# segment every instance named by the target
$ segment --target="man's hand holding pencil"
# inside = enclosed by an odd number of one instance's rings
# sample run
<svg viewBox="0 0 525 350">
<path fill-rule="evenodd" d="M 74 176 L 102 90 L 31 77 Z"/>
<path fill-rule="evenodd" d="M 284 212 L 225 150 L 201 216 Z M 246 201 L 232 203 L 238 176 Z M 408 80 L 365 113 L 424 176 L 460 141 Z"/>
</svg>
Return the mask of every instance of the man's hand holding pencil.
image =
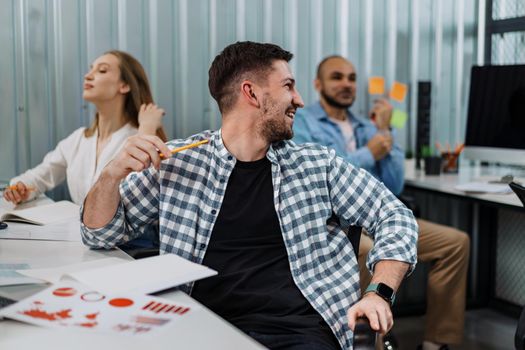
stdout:
<svg viewBox="0 0 525 350">
<path fill-rule="evenodd" d="M 124 179 L 130 172 L 138 172 L 148 168 L 152 165 L 159 170 L 161 161 L 169 158 L 172 154 L 208 143 L 207 139 L 171 150 L 165 145 L 161 139 L 156 136 L 138 134 L 128 138 L 124 146 L 117 156 L 108 164 L 104 170 L 107 176 L 117 181 Z"/>
</svg>

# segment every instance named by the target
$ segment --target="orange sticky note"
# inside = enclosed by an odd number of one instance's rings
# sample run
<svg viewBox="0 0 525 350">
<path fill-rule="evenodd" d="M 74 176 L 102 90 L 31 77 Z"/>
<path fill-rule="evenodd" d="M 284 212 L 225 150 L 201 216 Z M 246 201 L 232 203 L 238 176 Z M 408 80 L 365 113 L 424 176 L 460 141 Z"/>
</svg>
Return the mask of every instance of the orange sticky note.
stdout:
<svg viewBox="0 0 525 350">
<path fill-rule="evenodd" d="M 374 95 L 383 95 L 385 90 L 385 81 L 383 77 L 370 77 L 369 80 L 368 91 L 369 89 L 369 94 Z"/>
<path fill-rule="evenodd" d="M 407 85 L 396 81 L 395 80 L 390 91 L 389 97 L 393 100 L 400 102 L 403 102 L 405 98 L 407 93 L 408 87 Z"/>
</svg>

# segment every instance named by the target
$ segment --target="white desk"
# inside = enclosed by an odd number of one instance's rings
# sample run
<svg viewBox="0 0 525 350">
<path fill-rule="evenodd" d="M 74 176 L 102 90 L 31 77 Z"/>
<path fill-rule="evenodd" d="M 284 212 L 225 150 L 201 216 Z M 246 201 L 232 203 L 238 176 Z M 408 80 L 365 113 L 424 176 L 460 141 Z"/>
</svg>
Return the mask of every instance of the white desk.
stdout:
<svg viewBox="0 0 525 350">
<path fill-rule="evenodd" d="M 264 347 L 204 307 L 202 309 L 188 315 L 184 322 L 178 322 L 157 337 L 148 339 L 113 335 L 89 333 L 84 331 L 67 330 L 56 330 L 34 326 L 11 320 L 0 320 L 0 349 L 4 350 L 13 349 L 21 350 L 26 349 L 84 349 L 88 350 L 113 349 L 139 350 L 168 349 L 264 349 Z M 50 267 L 98 259 L 110 256 L 131 259 L 126 254 L 119 250 L 109 251 L 99 251 L 91 250 L 77 242 L 40 241 L 26 240 L 0 240 L 0 259 L 6 261 L 26 262 L 39 267 Z M 188 304 L 198 304 L 195 300 L 181 292 L 174 292 L 163 295 L 162 297 Z M 0 291 L 5 294 L 21 292 L 28 287 L 0 287 Z"/>
<path fill-rule="evenodd" d="M 469 198 L 490 203 L 507 205 L 517 207 L 523 207 L 519 199 L 514 193 L 504 194 L 479 194 L 462 192 L 454 189 L 455 185 L 476 181 L 483 181 L 496 180 L 512 172 L 516 173 L 516 169 L 511 169 L 504 167 L 476 167 L 464 166 L 460 167 L 458 174 L 425 175 L 424 170 L 415 168 L 415 162 L 413 159 L 405 161 L 405 184 L 409 186 L 432 191 L 459 196 L 465 198 Z M 519 173 L 519 181 L 525 182 L 523 178 L 525 174 Z"/>
<path fill-rule="evenodd" d="M 425 175 L 424 170 L 415 169 L 415 161 L 407 160 L 405 164 L 405 182 L 406 192 L 418 194 L 418 199 L 422 199 L 427 204 L 426 213 L 430 215 L 432 211 L 441 211 L 449 213 L 455 209 L 463 215 L 467 208 L 471 208 L 469 213 L 471 228 L 469 232 L 471 236 L 471 267 L 470 276 L 471 294 L 475 300 L 481 293 L 483 299 L 489 298 L 489 302 L 494 298 L 519 305 L 525 302 L 525 287 L 520 269 L 525 263 L 525 257 L 521 253 L 525 248 L 525 212 L 519 198 L 513 192 L 508 194 L 491 194 L 467 193 L 453 189 L 455 185 L 476 181 L 483 182 L 500 179 L 504 175 L 511 174 L 520 182 L 525 183 L 525 173 L 523 169 L 504 167 L 486 167 L 461 165 L 458 174 Z M 447 199 L 447 208 L 440 206 L 439 197 Z M 481 286 L 489 288 L 487 293 Z M 449 224 L 453 222 L 443 222 Z"/>
</svg>

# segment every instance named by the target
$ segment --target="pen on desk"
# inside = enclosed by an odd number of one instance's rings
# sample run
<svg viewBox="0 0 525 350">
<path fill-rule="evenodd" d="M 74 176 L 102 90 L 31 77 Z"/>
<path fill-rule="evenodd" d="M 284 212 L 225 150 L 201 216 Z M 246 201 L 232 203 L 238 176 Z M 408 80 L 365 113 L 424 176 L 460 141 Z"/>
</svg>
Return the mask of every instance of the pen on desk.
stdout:
<svg viewBox="0 0 525 350">
<path fill-rule="evenodd" d="M 171 154 L 174 154 L 184 150 L 193 148 L 205 144 L 209 142 L 209 140 L 204 140 L 184 146 L 176 148 L 172 150 L 171 149 Z M 167 158 L 161 153 L 160 152 L 160 157 L 163 158 Z"/>
</svg>

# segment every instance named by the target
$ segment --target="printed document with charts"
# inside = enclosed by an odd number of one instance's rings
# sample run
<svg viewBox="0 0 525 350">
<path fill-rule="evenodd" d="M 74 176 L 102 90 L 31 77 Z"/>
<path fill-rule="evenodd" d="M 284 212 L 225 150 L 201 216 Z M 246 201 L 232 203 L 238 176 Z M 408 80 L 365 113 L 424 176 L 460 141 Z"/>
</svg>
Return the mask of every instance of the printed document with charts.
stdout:
<svg viewBox="0 0 525 350">
<path fill-rule="evenodd" d="M 98 332 L 136 336 L 151 336 L 168 328 L 168 326 L 201 308 L 197 304 L 188 305 L 160 298 L 130 293 L 106 294 L 72 280 L 57 283 L 37 294 L 9 306 L 0 311 L 0 316 L 40 326 L 73 330 L 83 330 L 87 332 Z"/>
<path fill-rule="evenodd" d="M 0 316 L 14 319 L 42 326 L 84 328 L 128 334 L 147 334 L 174 320 L 179 319 L 196 308 L 185 305 L 176 305 L 164 299 L 144 295 L 173 287 L 217 274 L 217 272 L 204 266 L 190 262 L 172 253 L 133 261 L 111 258 L 53 269 L 23 270 L 17 271 L 27 276 L 44 280 L 55 284 L 34 296 L 0 310 Z"/>
</svg>

